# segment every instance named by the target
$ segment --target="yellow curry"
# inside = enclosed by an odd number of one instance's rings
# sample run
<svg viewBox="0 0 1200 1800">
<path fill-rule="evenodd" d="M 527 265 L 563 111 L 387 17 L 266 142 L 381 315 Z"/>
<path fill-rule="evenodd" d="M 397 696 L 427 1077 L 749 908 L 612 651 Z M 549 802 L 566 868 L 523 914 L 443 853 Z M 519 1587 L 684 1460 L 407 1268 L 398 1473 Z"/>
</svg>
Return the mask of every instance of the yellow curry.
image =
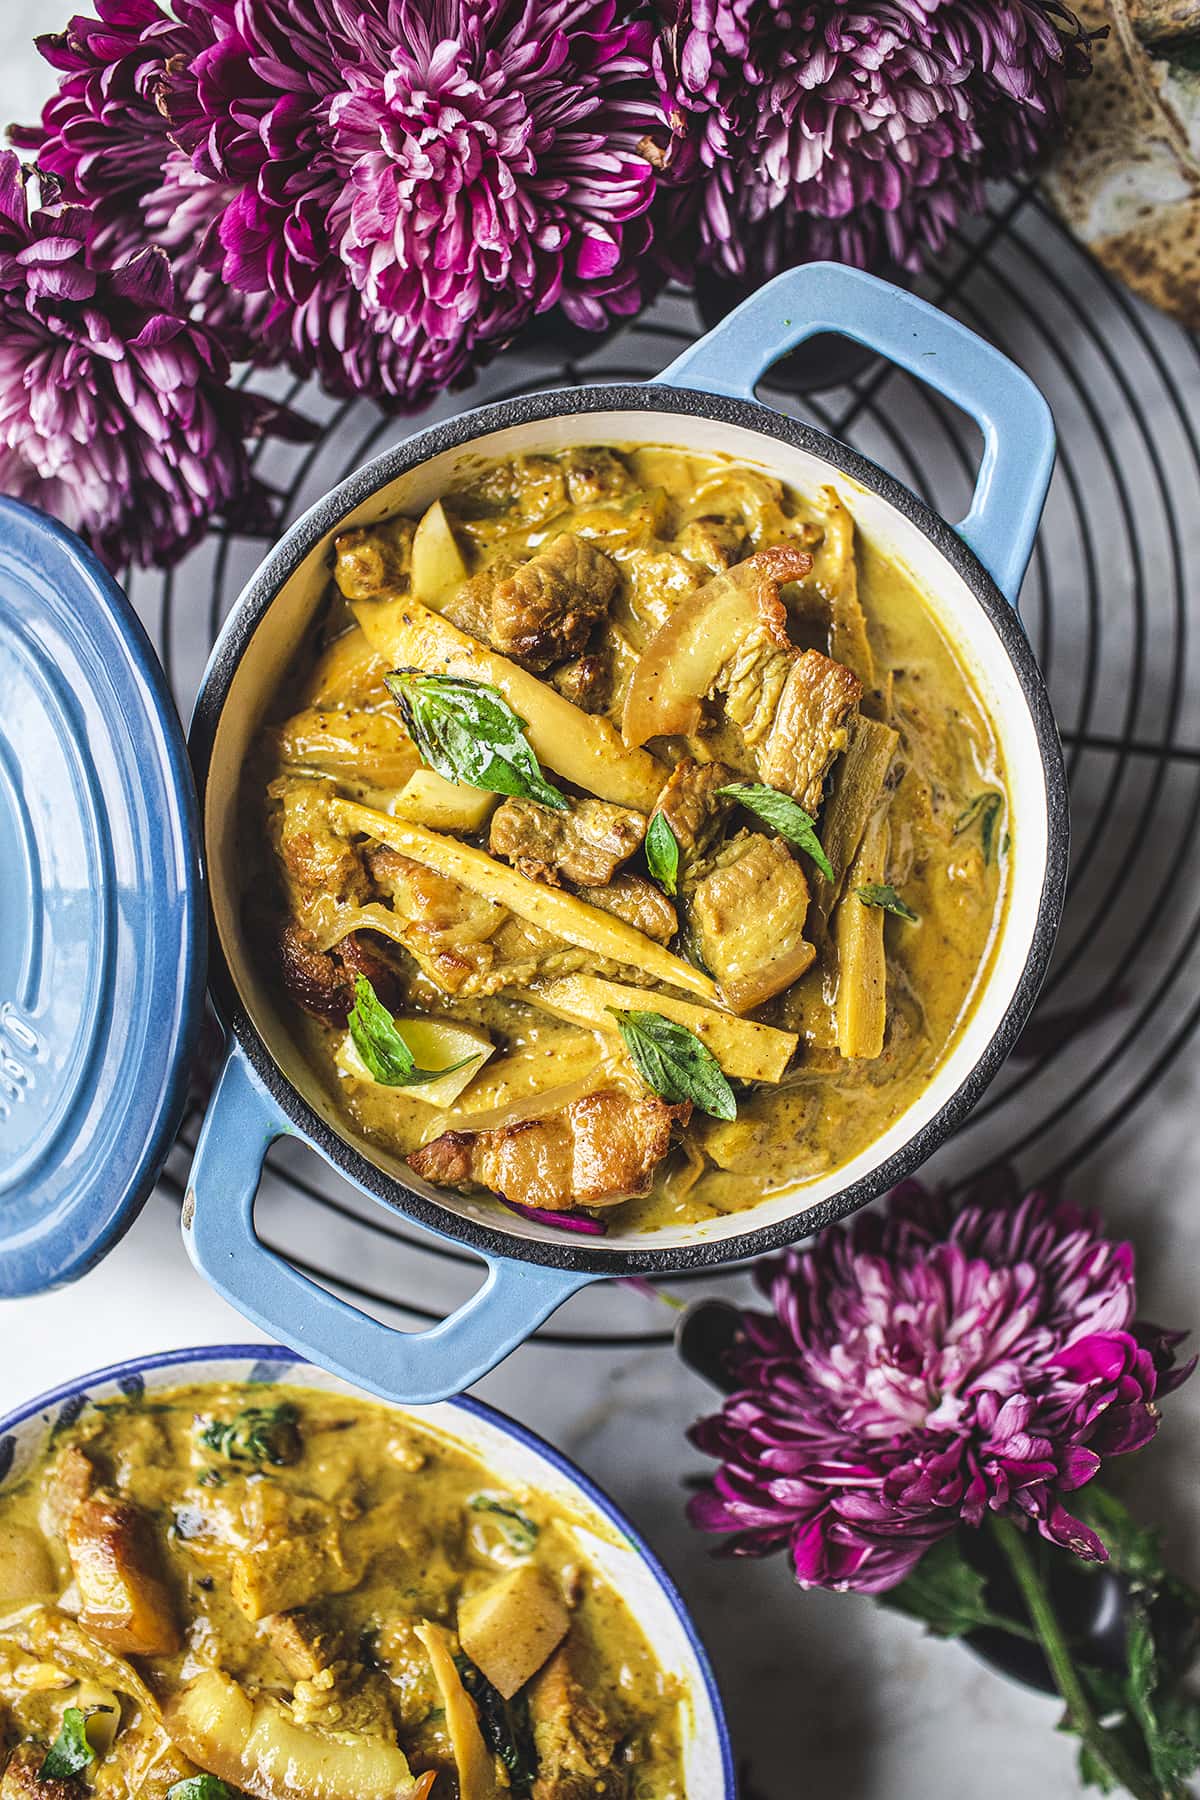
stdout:
<svg viewBox="0 0 1200 1800">
<path fill-rule="evenodd" d="M 367 1800 L 684 1800 L 679 1728 L 681 1700 L 620 1597 L 589 1561 L 571 1518 L 536 1492 L 512 1492 L 460 1447 L 376 1404 L 300 1387 L 208 1384 L 86 1407 L 31 1476 L 0 1496 L 0 1800 Z"/>
<path fill-rule="evenodd" d="M 870 1145 L 923 1092 L 961 1027 L 986 974 L 1004 903 L 1009 842 L 1005 776 L 993 727 L 956 656 L 908 575 L 865 541 L 832 488 L 811 505 L 760 469 L 666 449 L 597 447 L 479 464 L 417 519 L 399 516 L 337 538 L 330 595 L 280 688 L 247 770 L 244 808 L 248 919 L 312 1062 L 356 1129 L 438 1186 L 484 1195 L 579 1231 L 658 1229 L 748 1208 L 774 1190 L 833 1171 Z"/>
</svg>

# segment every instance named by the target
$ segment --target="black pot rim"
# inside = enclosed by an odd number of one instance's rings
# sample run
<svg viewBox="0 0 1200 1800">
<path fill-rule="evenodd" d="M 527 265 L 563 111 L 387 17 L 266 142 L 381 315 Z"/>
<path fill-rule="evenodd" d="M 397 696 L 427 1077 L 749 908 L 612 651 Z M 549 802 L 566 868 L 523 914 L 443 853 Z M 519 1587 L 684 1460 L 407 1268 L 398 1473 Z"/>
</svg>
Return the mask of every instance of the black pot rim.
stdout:
<svg viewBox="0 0 1200 1800">
<path fill-rule="evenodd" d="M 774 1223 L 722 1239 L 659 1249 L 595 1249 L 589 1240 L 527 1238 L 478 1221 L 428 1199 L 372 1162 L 326 1123 L 278 1068 L 236 990 L 214 921 L 210 934 L 209 989 L 219 1016 L 290 1123 L 322 1156 L 364 1192 L 427 1228 L 480 1254 L 599 1275 L 655 1274 L 720 1266 L 766 1254 L 808 1237 L 860 1208 L 915 1171 L 968 1115 L 1006 1059 L 1033 1005 L 1049 964 L 1064 902 L 1068 859 L 1069 815 L 1066 769 L 1046 687 L 1016 612 L 959 534 L 896 479 L 854 449 L 814 428 L 755 402 L 666 385 L 622 383 L 534 393 L 468 410 L 416 433 L 369 461 L 313 505 L 268 553 L 230 613 L 206 670 L 191 721 L 189 741 L 203 821 L 208 774 L 218 723 L 240 661 L 265 613 L 293 572 L 344 517 L 382 488 L 431 458 L 503 429 L 599 412 L 646 411 L 740 426 L 811 454 L 883 499 L 919 530 L 962 580 L 993 626 L 1018 678 L 1031 718 L 1045 773 L 1047 805 L 1047 861 L 1028 956 L 1003 1017 L 984 1052 L 936 1114 L 881 1165 L 849 1186 Z"/>
</svg>

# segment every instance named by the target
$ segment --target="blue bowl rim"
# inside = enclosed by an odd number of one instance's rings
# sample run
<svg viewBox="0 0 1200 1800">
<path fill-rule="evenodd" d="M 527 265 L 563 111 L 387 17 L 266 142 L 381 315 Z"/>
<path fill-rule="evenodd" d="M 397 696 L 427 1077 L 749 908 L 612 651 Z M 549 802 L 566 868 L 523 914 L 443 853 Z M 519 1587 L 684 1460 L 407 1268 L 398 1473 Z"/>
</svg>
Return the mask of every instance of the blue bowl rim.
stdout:
<svg viewBox="0 0 1200 1800">
<path fill-rule="evenodd" d="M 588 1499 L 632 1546 L 672 1608 L 699 1668 L 715 1724 L 720 1748 L 725 1800 L 737 1800 L 738 1791 L 729 1726 L 709 1655 L 674 1580 L 637 1529 L 607 1493 L 564 1454 L 537 1433 L 494 1406 L 469 1395 L 458 1395 L 444 1403 L 492 1426 L 549 1463 Z M 44 1413 L 103 1384 L 119 1381 L 123 1377 L 191 1363 L 242 1360 L 253 1363 L 276 1362 L 297 1366 L 314 1366 L 309 1360 L 282 1345 L 267 1343 L 231 1343 L 178 1349 L 132 1357 L 64 1383 L 40 1395 L 0 1419 L 0 1440 Z M 372 1404 L 393 1405 L 402 1410 L 419 1410 L 372 1399 Z"/>
</svg>

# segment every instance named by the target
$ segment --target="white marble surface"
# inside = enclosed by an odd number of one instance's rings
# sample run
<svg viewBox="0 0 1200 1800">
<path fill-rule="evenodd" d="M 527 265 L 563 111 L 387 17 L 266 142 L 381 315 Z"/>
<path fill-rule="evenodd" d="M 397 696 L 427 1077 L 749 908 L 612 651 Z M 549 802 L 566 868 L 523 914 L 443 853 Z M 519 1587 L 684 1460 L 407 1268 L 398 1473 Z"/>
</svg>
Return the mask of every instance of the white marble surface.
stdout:
<svg viewBox="0 0 1200 1800">
<path fill-rule="evenodd" d="M 706 1391 L 661 1348 L 609 1353 L 532 1345 L 480 1385 L 481 1394 L 520 1416 L 570 1452 L 627 1507 L 679 1580 L 712 1649 L 741 1757 L 753 1767 L 754 1800 L 1044 1800 L 1064 1800 L 1076 1791 L 1070 1744 L 1053 1732 L 1054 1707 L 998 1680 L 958 1649 L 934 1643 L 860 1600 L 796 1592 L 783 1565 L 715 1563 L 682 1523 L 683 1480 L 701 1465 L 681 1434 L 706 1403 Z M 175 1204 L 157 1195 L 120 1248 L 83 1284 L 0 1310 L 0 1411 L 86 1368 L 145 1351 L 255 1336 L 193 1273 L 181 1248 Z M 1148 1102 L 1073 1174 L 1074 1192 L 1099 1204 L 1140 1246 L 1144 1312 L 1166 1323 L 1200 1323 L 1200 1201 L 1195 1174 L 1200 1087 L 1194 1056 L 1183 1053 Z M 1131 1490 L 1147 1513 L 1170 1524 L 1181 1562 L 1199 1574 L 1200 1502 L 1195 1477 L 1200 1408 L 1199 1383 L 1172 1401 L 1163 1440 L 1132 1473 Z M 0 12 L 0 119 L 33 115 L 44 89 L 43 71 L 27 44 L 32 33 L 61 27 L 69 0 L 6 0 Z M 610 1289 L 572 1304 L 564 1320 L 640 1331 L 657 1302 Z M 363 1267 L 374 1267 L 374 1239 L 354 1237 L 328 1219 L 309 1227 L 313 1258 L 353 1241 Z M 460 1279 L 451 1271 L 431 1282 L 431 1305 L 452 1296 Z M 1124 605 L 1119 583 L 1111 590 L 1114 614 Z M 1071 1070 L 1087 1084 L 1089 1064 Z M 1148 992 L 1151 970 L 1137 976 Z"/>
</svg>

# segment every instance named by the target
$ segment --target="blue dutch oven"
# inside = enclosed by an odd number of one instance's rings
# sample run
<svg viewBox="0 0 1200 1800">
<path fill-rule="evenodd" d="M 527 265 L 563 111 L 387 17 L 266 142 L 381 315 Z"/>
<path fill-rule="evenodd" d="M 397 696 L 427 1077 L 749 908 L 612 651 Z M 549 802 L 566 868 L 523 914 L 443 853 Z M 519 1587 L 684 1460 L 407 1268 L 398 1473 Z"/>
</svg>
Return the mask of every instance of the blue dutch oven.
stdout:
<svg viewBox="0 0 1200 1800">
<path fill-rule="evenodd" d="M 201 687 L 190 738 L 211 918 L 210 993 L 228 1036 L 228 1053 L 197 1148 L 182 1221 L 194 1263 L 245 1316 L 328 1369 L 387 1398 L 426 1404 L 460 1391 L 489 1370 L 578 1288 L 598 1278 L 721 1265 L 795 1241 L 860 1206 L 918 1166 L 972 1108 L 1017 1038 L 1044 976 L 1061 911 L 1067 862 L 1067 796 L 1061 753 L 1045 689 L 1015 609 L 1052 469 L 1055 435 L 1046 402 L 1022 371 L 964 327 L 904 292 L 840 265 L 812 265 L 777 277 L 649 385 L 605 385 L 535 395 L 477 409 L 409 437 L 365 466 L 307 512 L 268 555 L 228 618 Z M 299 1053 L 244 936 L 235 833 L 240 772 L 259 717 L 328 585 L 331 539 L 342 530 L 424 507 L 480 458 L 599 442 L 670 445 L 761 465 L 805 494 L 834 485 L 869 538 L 909 570 L 981 692 L 999 736 L 1011 792 L 1011 883 L 1004 923 L 975 1009 L 926 1092 L 872 1147 L 836 1171 L 773 1194 L 750 1211 L 692 1225 L 582 1240 L 430 1186 L 354 1134 Z M 97 606 L 142 676 L 139 711 L 106 708 L 101 759 L 127 734 L 141 747 L 141 781 L 112 784 L 121 831 L 141 833 L 142 861 L 73 913 L 67 889 L 18 897 L 17 935 L 28 937 L 46 913 L 85 963 L 123 931 L 136 950 L 127 988 L 113 974 L 107 990 L 117 1019 L 100 1031 L 105 1002 L 97 996 L 59 1023 L 62 986 L 25 984 L 20 1024 L 39 1044 L 35 1086 L 57 1087 L 61 1127 L 15 1185 L 0 1174 L 0 1282 L 17 1292 L 77 1273 L 106 1248 L 148 1189 L 181 1105 L 182 1063 L 196 1030 L 203 945 L 193 798 L 170 727 L 168 703 L 125 605 L 86 556 L 43 522 L 39 528 L 65 559 L 51 586 L 70 617 Z M 488 1277 L 466 1306 L 424 1333 L 396 1332 L 327 1292 L 258 1240 L 252 1213 L 267 1147 L 281 1135 L 299 1136 L 375 1200 L 478 1252 Z M 836 440 L 759 404 L 754 388 L 774 361 L 819 332 L 841 332 L 899 364 L 976 418 L 985 447 L 969 514 L 953 529 L 888 474 Z M 92 1137 L 99 1131 L 121 1174 L 120 1195 L 97 1179 Z M 84 1115 L 80 1072 L 112 1098 Z M 20 785 L 0 828 L 20 834 Z M 175 963 L 170 983 L 156 953 L 169 936 Z M 75 786 L 78 818 L 103 817 Z M 97 662 L 106 668 L 116 653 L 96 631 Z M 27 1250 L 9 1218 L 42 1246 Z M 75 720 L 74 743 L 93 744 Z"/>
</svg>

